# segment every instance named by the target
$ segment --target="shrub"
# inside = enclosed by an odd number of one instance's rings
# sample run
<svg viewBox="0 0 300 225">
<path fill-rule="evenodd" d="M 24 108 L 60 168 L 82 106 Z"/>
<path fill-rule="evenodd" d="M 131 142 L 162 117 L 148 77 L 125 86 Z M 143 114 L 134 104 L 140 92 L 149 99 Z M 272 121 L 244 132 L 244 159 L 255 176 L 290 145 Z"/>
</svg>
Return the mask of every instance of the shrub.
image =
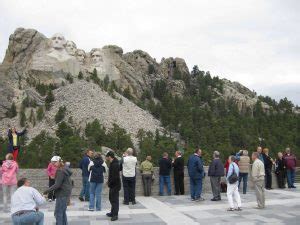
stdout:
<svg viewBox="0 0 300 225">
<path fill-rule="evenodd" d="M 42 106 L 40 106 L 37 111 L 37 120 L 40 121 L 44 118 L 44 110 Z"/>
</svg>

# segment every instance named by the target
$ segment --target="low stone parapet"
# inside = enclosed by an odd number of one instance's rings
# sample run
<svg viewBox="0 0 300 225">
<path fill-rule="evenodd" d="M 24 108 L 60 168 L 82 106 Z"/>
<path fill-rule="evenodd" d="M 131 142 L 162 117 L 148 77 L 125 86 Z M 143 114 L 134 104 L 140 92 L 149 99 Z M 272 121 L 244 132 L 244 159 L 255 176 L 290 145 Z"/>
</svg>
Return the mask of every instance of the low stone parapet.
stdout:
<svg viewBox="0 0 300 225">
<path fill-rule="evenodd" d="M 46 169 L 20 169 L 18 177 L 27 177 L 30 181 L 32 186 L 36 188 L 40 191 L 44 191 L 48 186 L 48 178 L 46 174 Z M 73 174 L 72 178 L 74 182 L 73 195 L 78 196 L 80 192 L 82 184 L 81 171 L 80 169 L 72 169 Z M 152 190 L 153 195 L 158 195 L 159 191 L 159 177 L 158 173 L 160 168 L 155 167 L 154 171 L 155 179 L 153 183 Z M 139 171 L 137 169 L 137 172 L 136 195 L 143 195 L 142 179 Z M 203 192 L 207 193 L 212 191 L 211 189 L 209 177 L 205 177 L 203 183 Z M 186 167 L 185 170 L 185 175 L 184 179 L 186 195 L 189 193 L 189 179 Z M 277 189 L 277 182 L 274 172 L 273 177 L 272 187 Z M 248 186 L 251 190 L 253 188 L 253 184 L 250 177 L 248 179 Z M 103 194 L 108 194 L 108 189 L 106 185 L 104 185 L 103 190 Z M 172 192 L 174 194 L 173 173 L 171 177 L 172 185 Z M 206 175 L 208 167 L 205 167 Z M 225 177 L 223 177 L 221 181 L 225 181 Z M 107 175 L 105 175 L 105 183 L 107 178 Z"/>
</svg>

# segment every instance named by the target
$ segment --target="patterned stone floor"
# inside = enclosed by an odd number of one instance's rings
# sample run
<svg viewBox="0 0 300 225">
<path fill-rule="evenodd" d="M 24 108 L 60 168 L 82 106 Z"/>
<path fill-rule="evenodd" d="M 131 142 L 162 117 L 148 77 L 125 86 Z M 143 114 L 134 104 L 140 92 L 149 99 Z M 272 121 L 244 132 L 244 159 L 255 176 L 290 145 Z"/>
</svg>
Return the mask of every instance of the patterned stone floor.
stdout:
<svg viewBox="0 0 300 225">
<path fill-rule="evenodd" d="M 70 225 L 107 225 L 111 224 L 134 225 L 162 225 L 166 224 L 175 225 L 223 224 L 237 224 L 242 225 L 247 224 L 289 224 L 287 225 L 299 224 L 300 216 L 300 185 L 298 188 L 293 190 L 272 190 L 266 192 L 266 208 L 262 210 L 253 209 L 256 206 L 254 193 L 250 192 L 245 195 L 241 195 L 243 207 L 243 212 L 227 212 L 228 205 L 226 195 L 222 194 L 222 201 L 218 202 L 210 202 L 211 194 L 205 194 L 206 201 L 200 202 L 191 202 L 188 196 L 143 197 L 137 197 L 138 204 L 133 206 L 120 205 L 120 211 L 119 220 L 115 222 L 110 222 L 105 215 L 108 211 L 110 207 L 107 197 L 103 197 L 102 207 L 102 211 L 98 212 L 91 212 L 87 211 L 87 203 L 79 202 L 76 198 L 72 199 L 72 203 L 67 212 Z M 55 203 L 46 203 L 48 204 L 40 209 L 45 213 L 45 225 L 51 225 L 55 224 L 53 213 Z M 3 206 L 0 202 L 0 225 L 11 224 L 9 213 L 3 211 Z"/>
</svg>

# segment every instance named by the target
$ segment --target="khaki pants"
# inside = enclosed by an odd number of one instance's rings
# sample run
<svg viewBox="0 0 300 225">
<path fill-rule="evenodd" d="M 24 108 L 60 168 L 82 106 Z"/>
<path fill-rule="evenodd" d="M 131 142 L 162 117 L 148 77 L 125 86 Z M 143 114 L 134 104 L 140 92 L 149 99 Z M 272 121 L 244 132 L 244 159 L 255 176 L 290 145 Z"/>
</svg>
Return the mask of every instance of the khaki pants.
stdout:
<svg viewBox="0 0 300 225">
<path fill-rule="evenodd" d="M 3 197 L 4 209 L 6 208 L 8 203 L 8 199 L 11 199 L 12 196 L 16 189 L 16 185 L 4 185 L 2 186 L 3 192 Z M 10 198 L 8 198 L 8 189 L 10 190 L 10 194 L 9 196 Z"/>
<path fill-rule="evenodd" d="M 265 187 L 265 182 L 264 180 L 261 180 L 253 182 L 254 183 L 254 187 L 256 195 L 258 206 L 258 207 L 263 208 L 265 207 L 265 192 L 264 185 Z"/>
</svg>

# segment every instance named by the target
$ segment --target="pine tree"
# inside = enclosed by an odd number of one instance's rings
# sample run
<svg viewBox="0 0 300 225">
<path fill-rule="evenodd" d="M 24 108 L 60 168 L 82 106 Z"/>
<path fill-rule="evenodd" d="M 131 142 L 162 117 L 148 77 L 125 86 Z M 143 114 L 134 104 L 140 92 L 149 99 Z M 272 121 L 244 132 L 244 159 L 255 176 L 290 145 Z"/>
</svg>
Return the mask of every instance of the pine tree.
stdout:
<svg viewBox="0 0 300 225">
<path fill-rule="evenodd" d="M 23 107 L 22 106 L 20 113 L 19 112 L 20 118 L 20 126 L 23 127 L 25 126 L 26 122 L 25 108 Z"/>
<path fill-rule="evenodd" d="M 66 106 L 62 106 L 60 107 L 59 108 L 59 109 L 56 115 L 55 116 L 55 122 L 58 123 L 62 121 L 64 119 L 66 111 Z"/>
<path fill-rule="evenodd" d="M 106 75 L 103 81 L 103 87 L 106 92 L 109 86 L 109 77 L 110 76 Z"/>
<path fill-rule="evenodd" d="M 37 120 L 40 121 L 44 118 L 44 111 L 42 106 L 40 106 L 37 110 Z"/>
<path fill-rule="evenodd" d="M 51 106 L 51 103 L 55 100 L 54 96 L 51 89 L 50 91 L 49 89 L 47 96 L 45 100 L 45 106 L 47 111 L 50 110 Z"/>
<path fill-rule="evenodd" d="M 31 109 L 30 116 L 29 115 L 29 120 L 33 126 L 33 128 L 36 124 L 36 121 L 35 114 L 33 109 Z"/>
<path fill-rule="evenodd" d="M 14 102 L 13 102 L 10 108 L 6 113 L 6 116 L 10 118 L 12 118 L 16 116 L 17 114 L 16 106 Z"/>
<path fill-rule="evenodd" d="M 123 96 L 130 100 L 134 99 L 133 98 L 133 95 L 132 97 L 130 89 L 128 86 L 123 92 Z"/>
<path fill-rule="evenodd" d="M 78 75 L 78 79 L 81 80 L 83 79 L 83 73 L 80 71 Z"/>
</svg>

